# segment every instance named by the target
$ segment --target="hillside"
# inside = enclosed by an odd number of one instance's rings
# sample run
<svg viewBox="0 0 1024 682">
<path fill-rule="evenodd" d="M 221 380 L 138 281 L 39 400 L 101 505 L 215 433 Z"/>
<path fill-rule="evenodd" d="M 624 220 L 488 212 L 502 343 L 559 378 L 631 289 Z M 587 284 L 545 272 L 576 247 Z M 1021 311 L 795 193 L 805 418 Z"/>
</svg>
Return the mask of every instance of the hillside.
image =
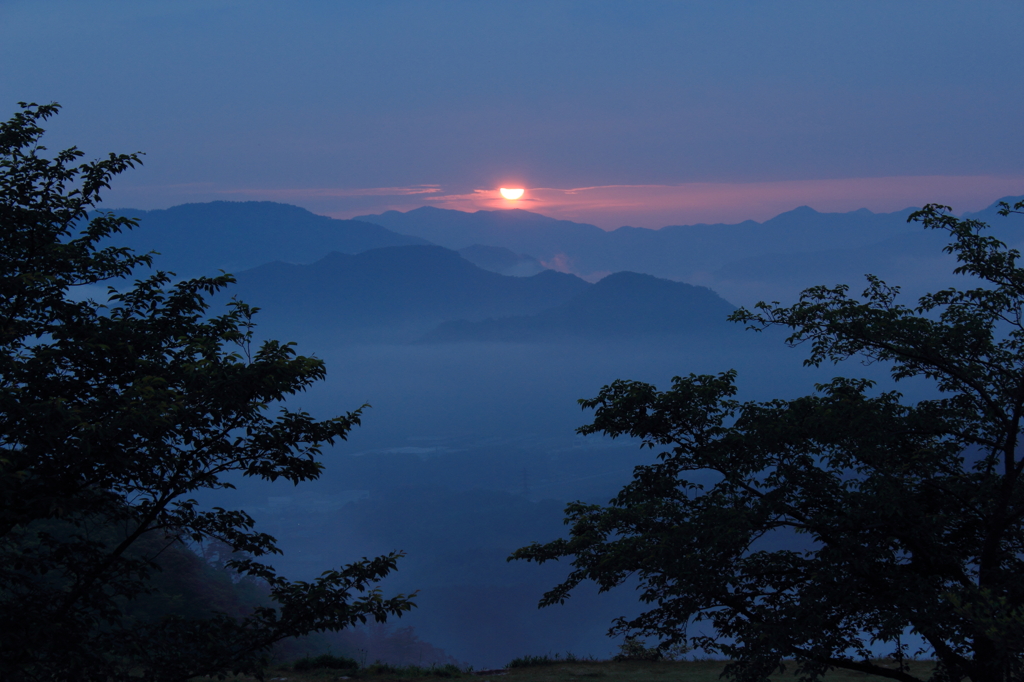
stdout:
<svg viewBox="0 0 1024 682">
<path fill-rule="evenodd" d="M 430 243 L 421 238 L 398 234 L 381 226 L 353 220 L 339 220 L 315 214 L 296 206 L 270 202 L 221 202 L 186 204 L 161 210 L 113 209 L 113 213 L 139 219 L 140 225 L 136 229 L 117 236 L 116 242 L 142 252 L 155 251 L 160 253 L 155 265 L 160 269 L 172 271 L 183 277 L 218 274 L 219 269 L 233 273 L 277 260 L 293 263 L 311 263 L 333 251 L 351 254 L 382 247 Z"/>
<path fill-rule="evenodd" d="M 581 276 L 596 272 L 636 271 L 689 282 L 695 273 L 711 271 L 739 259 L 772 253 L 785 253 L 860 247 L 920 228 L 905 223 L 911 209 L 896 213 L 876 214 L 864 209 L 847 213 L 820 213 L 805 206 L 779 215 L 762 223 L 751 221 L 735 224 L 705 224 L 669 226 L 656 230 L 627 226 L 608 232 L 592 225 L 557 220 L 523 210 L 463 212 L 426 207 L 402 213 L 391 211 L 378 215 L 360 216 L 356 219 L 381 225 L 400 233 L 420 237 L 449 248 L 458 249 L 474 244 L 502 247 L 546 261 L 557 258 Z"/>
<path fill-rule="evenodd" d="M 891 213 L 874 213 L 865 209 L 843 213 L 821 213 L 804 205 L 763 222 L 747 221 L 737 224 L 672 225 L 656 230 L 627 226 L 606 233 L 592 225 L 559 221 L 522 210 L 462 212 L 428 208 L 359 217 L 401 233 L 425 238 L 453 249 L 465 243 L 476 243 L 527 253 L 549 266 L 593 280 L 611 272 L 632 271 L 709 287 L 736 304 L 750 306 L 761 300 L 794 300 L 804 288 L 824 283 L 831 285 L 845 283 L 859 289 L 865 273 L 879 274 L 883 279 L 901 282 L 905 291 L 918 295 L 928 289 L 950 285 L 951 260 L 940 251 L 949 238 L 943 233 L 925 231 L 919 224 L 906 222 L 913 208 Z M 1024 243 L 1024 216 L 1000 217 L 996 205 L 963 217 L 989 222 L 995 235 L 1014 246 Z M 1017 197 L 1006 197 L 1011 204 Z"/>
<path fill-rule="evenodd" d="M 307 266 L 276 262 L 238 273 L 238 283 L 230 293 L 261 308 L 259 325 L 292 336 L 391 341 L 411 341 L 442 321 L 454 319 L 483 319 L 487 317 L 532 314 L 561 304 L 591 285 L 574 276 L 547 270 L 527 278 L 507 276 L 481 269 L 453 251 L 435 246 L 401 246 L 370 250 L 356 255 L 333 253 Z"/>
<path fill-rule="evenodd" d="M 422 338 L 426 342 L 507 341 L 549 341 L 572 338 L 595 340 L 622 339 L 646 339 L 668 335 L 720 334 L 733 328 L 725 319 L 736 308 L 709 289 L 630 272 L 621 272 L 607 276 L 564 303 L 533 315 L 515 316 L 477 321 L 461 320 L 445 322 Z"/>
</svg>

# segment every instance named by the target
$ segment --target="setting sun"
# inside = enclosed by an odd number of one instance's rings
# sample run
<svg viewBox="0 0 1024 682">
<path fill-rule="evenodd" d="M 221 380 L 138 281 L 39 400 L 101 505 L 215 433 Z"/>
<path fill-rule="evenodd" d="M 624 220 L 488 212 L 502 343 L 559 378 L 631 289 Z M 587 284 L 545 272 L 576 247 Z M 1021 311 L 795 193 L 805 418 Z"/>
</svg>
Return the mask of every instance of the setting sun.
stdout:
<svg viewBox="0 0 1024 682">
<path fill-rule="evenodd" d="M 520 189 L 500 188 L 500 192 L 503 197 L 508 200 L 516 200 L 522 197 L 524 193 L 524 189 Z"/>
</svg>

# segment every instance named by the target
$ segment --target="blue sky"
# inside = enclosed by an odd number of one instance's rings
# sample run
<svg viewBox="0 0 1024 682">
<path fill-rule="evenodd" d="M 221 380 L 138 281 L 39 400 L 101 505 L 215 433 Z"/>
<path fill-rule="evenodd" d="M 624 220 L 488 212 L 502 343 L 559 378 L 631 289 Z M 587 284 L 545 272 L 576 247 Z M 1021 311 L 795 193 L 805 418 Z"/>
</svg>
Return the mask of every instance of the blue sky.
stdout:
<svg viewBox="0 0 1024 682">
<path fill-rule="evenodd" d="M 517 206 L 609 227 L 761 219 L 804 203 L 822 210 L 893 210 L 927 201 L 945 201 L 963 210 L 980 208 L 1002 194 L 1024 194 L 1024 2 L 558 2 L 217 2 L 79 2 L 2 0 L 0 8 L 0 101 L 9 113 L 19 100 L 61 102 L 65 110 L 51 126 L 50 148 L 76 144 L 93 156 L 110 151 L 146 151 L 145 168 L 122 178 L 107 200 L 113 204 L 154 209 L 191 201 L 268 199 L 292 203 L 338 217 L 427 204 L 467 210 L 509 206 L 495 195 L 498 186 L 524 186 L 529 191 Z"/>
</svg>

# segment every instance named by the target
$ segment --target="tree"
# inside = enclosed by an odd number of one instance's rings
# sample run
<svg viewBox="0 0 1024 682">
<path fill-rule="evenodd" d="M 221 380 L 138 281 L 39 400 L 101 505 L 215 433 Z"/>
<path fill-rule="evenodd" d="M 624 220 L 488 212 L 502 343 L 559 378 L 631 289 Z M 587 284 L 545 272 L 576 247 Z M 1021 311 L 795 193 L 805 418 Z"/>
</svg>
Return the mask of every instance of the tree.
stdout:
<svg viewBox="0 0 1024 682">
<path fill-rule="evenodd" d="M 836 667 L 910 682 L 916 679 L 904 665 L 908 632 L 921 636 L 939 663 L 934 679 L 991 682 L 1024 677 L 1024 526 L 1024 459 L 1019 448 L 1024 402 L 1024 277 L 1018 253 L 986 233 L 984 223 L 954 218 L 947 207 L 930 205 L 910 216 L 928 228 L 948 230 L 953 239 L 945 250 L 958 258 L 956 273 L 977 279 L 976 288 L 944 290 L 922 297 L 912 309 L 897 302 L 898 290 L 871 276 L 861 301 L 848 296 L 848 287 L 808 289 L 791 307 L 762 303 L 731 316 L 757 330 L 779 325 L 792 329 L 789 345 L 809 344 L 808 366 L 855 358 L 888 365 L 895 381 L 917 376 L 933 383 L 937 398 L 907 405 L 897 391 L 879 391 L 866 379 L 836 378 L 797 400 L 736 401 L 735 372 L 675 378 L 667 391 L 634 381 L 615 381 L 582 406 L 596 410 L 594 421 L 578 431 L 639 438 L 643 448 L 665 448 L 654 464 L 636 467 L 633 479 L 607 506 L 572 503 L 566 509 L 569 538 L 521 548 L 509 558 L 541 562 L 571 557 L 572 569 L 566 580 L 544 595 L 541 606 L 563 602 L 580 582 L 591 579 L 606 591 L 635 576 L 642 601 L 652 607 L 634 619 L 619 618 L 610 631 L 658 638 L 664 647 L 685 640 L 693 622 L 708 621 L 714 632 L 689 637 L 694 646 L 731 657 L 728 673 L 739 680 L 763 680 L 790 658 L 808 680 Z M 900 665 L 887 668 L 870 660 L 869 646 L 886 645 Z M 1000 211 L 1021 212 L 1023 201 Z"/>
<path fill-rule="evenodd" d="M 136 227 L 136 221 L 103 213 L 88 217 L 113 177 L 140 163 L 139 155 L 115 155 L 90 163 L 77 163 L 83 154 L 74 147 L 45 159 L 41 123 L 58 112 L 58 105 L 22 105 L 22 110 L 0 127 L 0 569 L 0 676 L 5 680 L 126 679 L 177 680 L 232 671 L 261 674 L 268 648 L 282 638 L 400 615 L 413 606 L 406 595 L 385 598 L 374 584 L 394 569 L 399 553 L 368 559 L 323 574 L 312 582 L 290 582 L 260 559 L 278 552 L 273 537 L 254 531 L 252 519 L 243 511 L 204 509 L 188 496 L 198 490 L 232 488 L 224 478 L 229 472 L 296 483 L 319 477 L 321 447 L 344 437 L 360 420 L 360 409 L 326 421 L 282 406 L 284 400 L 325 377 L 322 361 L 297 355 L 292 345 L 269 341 L 254 348 L 253 308 L 234 300 L 223 314 L 212 315 L 204 298 L 233 283 L 230 275 L 171 283 L 170 274 L 159 272 L 133 282 L 127 280 L 136 266 L 151 264 L 151 256 L 108 245 L 119 232 Z M 265 584 L 273 601 L 242 617 L 218 612 L 201 618 L 169 614 L 146 620 L 127 616 L 130 604 L 151 592 L 163 547 L 215 541 L 226 543 L 234 552 L 228 568 Z M 82 287 L 109 281 L 122 286 L 101 305 Z"/>
</svg>

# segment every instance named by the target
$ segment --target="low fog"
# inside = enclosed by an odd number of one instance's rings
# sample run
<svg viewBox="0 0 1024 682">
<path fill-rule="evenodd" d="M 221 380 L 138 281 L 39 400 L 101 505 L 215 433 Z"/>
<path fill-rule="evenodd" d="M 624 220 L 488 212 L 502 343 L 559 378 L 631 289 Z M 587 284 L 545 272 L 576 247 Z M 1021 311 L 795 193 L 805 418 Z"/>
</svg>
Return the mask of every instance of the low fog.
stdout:
<svg viewBox="0 0 1024 682">
<path fill-rule="evenodd" d="M 273 563 L 287 576 L 309 580 L 329 566 L 398 549 L 408 553 L 386 591 L 420 591 L 419 606 L 400 623 L 414 626 L 418 636 L 475 667 L 496 667 L 526 653 L 567 652 L 605 657 L 618 649 L 604 634 L 613 618 L 638 609 L 629 589 L 603 595 L 579 593 L 564 607 L 538 610 L 536 603 L 563 575 L 564 567 L 505 562 L 511 551 L 532 541 L 547 541 L 563 534 L 562 509 L 571 500 L 606 503 L 630 477 L 633 466 L 651 460 L 655 453 L 628 441 L 576 435 L 574 430 L 591 419 L 575 401 L 596 395 L 602 385 L 620 377 L 667 385 L 674 373 L 738 370 L 745 398 L 806 394 L 824 373 L 802 369 L 799 352 L 783 348 L 779 334 L 762 335 L 728 349 L 699 344 L 496 344 L 349 346 L 316 349 L 329 368 L 329 379 L 291 404 L 323 418 L 371 403 L 348 442 L 327 450 L 325 474 L 319 482 L 298 486 L 239 481 L 239 491 L 208 503 L 247 509 L 265 531 L 277 537 L 285 554 Z"/>
<path fill-rule="evenodd" d="M 888 238 L 876 218 L 872 229 L 887 247 L 860 244 L 844 252 L 841 234 L 830 236 L 829 251 L 798 251 L 792 239 L 762 240 L 762 254 L 722 264 L 720 245 L 709 251 L 708 267 L 739 296 L 725 298 L 706 280 L 686 283 L 685 278 L 608 276 L 594 285 L 572 274 L 529 268 L 529 278 L 501 274 L 501 268 L 537 263 L 535 255 L 494 243 L 501 231 L 478 231 L 485 248 L 454 251 L 421 242 L 422 238 L 364 227 L 373 217 L 319 224 L 328 253 L 318 254 L 314 239 L 291 262 L 251 263 L 236 272 L 239 283 L 215 301 L 219 307 L 233 295 L 257 307 L 257 338 L 296 342 L 296 352 L 325 360 L 328 378 L 288 404 L 325 419 L 369 404 L 349 440 L 325 449 L 323 478 L 300 486 L 236 479 L 237 489 L 200 499 L 206 505 L 245 509 L 257 520 L 257 528 L 276 537 L 284 554 L 271 562 L 290 578 L 307 580 L 348 561 L 396 550 L 406 552 L 396 574 L 382 585 L 385 593 L 418 591 L 417 608 L 387 629 L 412 627 L 416 636 L 459 662 L 482 668 L 498 667 L 519 656 L 561 653 L 608 658 L 620 644 L 604 634 L 614 618 L 640 611 L 635 593 L 627 588 L 600 595 L 593 589 L 578 590 L 565 606 L 537 609 L 539 598 L 565 576 L 569 567 L 505 561 L 512 551 L 531 542 L 551 540 L 563 535 L 562 510 L 570 500 L 605 503 L 629 480 L 634 466 L 651 461 L 657 453 L 628 440 L 576 435 L 576 429 L 593 419 L 576 401 L 592 397 L 614 379 L 641 380 L 666 389 L 674 375 L 738 371 L 739 399 L 789 398 L 814 392 L 814 384 L 841 375 L 872 377 L 881 390 L 894 387 L 882 368 L 851 363 L 838 367 L 805 367 L 806 348 L 787 348 L 785 330 L 751 331 L 724 319 L 736 307 L 812 285 L 829 263 L 842 262 L 839 275 L 885 265 L 894 284 L 903 270 L 910 291 L 953 280 L 948 259 L 935 251 L 935 236 L 906 231 L 905 213 L 888 219 L 898 233 Z M 273 217 L 277 205 L 217 204 L 218 218 L 193 235 L 208 240 L 202 260 L 206 271 L 218 264 L 218 238 L 228 244 L 233 230 L 256 214 Z M 167 241 L 176 222 L 136 211 L 143 223 L 131 238 L 144 248 L 149 218 L 154 217 L 153 246 L 166 252 L 156 264 L 184 275 L 210 274 L 189 266 L 187 250 Z M 310 638 L 303 647 L 339 650 L 351 644 L 327 634 Z M 932 394 L 924 383 L 899 384 L 909 401 Z M 247 257 L 257 261 L 273 250 L 265 244 Z M 294 232 L 301 231 L 301 216 L 289 207 Z M 359 233 L 357 245 L 344 241 L 347 228 Z M 700 263 L 700 254 L 689 252 L 679 262 Z M 187 211 L 193 220 L 203 212 L 200 204 Z M 799 230 L 814 229 L 802 213 Z M 863 286 L 862 279 L 849 281 L 855 293 Z M 238 208 L 234 224 L 223 216 Z"/>
</svg>

